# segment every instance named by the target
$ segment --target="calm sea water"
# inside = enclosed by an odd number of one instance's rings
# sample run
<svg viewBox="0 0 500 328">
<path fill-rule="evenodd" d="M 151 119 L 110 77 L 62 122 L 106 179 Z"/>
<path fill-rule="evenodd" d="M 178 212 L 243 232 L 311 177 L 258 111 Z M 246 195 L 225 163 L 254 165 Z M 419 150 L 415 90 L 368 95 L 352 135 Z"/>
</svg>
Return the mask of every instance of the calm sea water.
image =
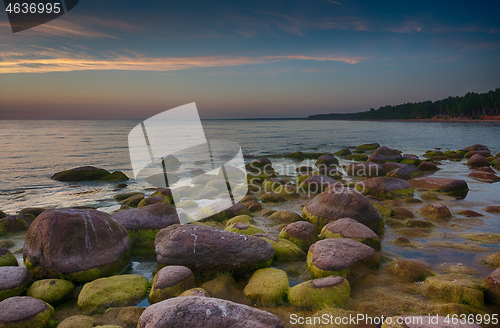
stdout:
<svg viewBox="0 0 500 328">
<path fill-rule="evenodd" d="M 82 205 L 105 207 L 115 204 L 111 198 L 116 192 L 114 184 L 78 183 L 67 183 L 50 180 L 50 176 L 55 172 L 83 165 L 92 165 L 110 170 L 121 170 L 132 178 L 127 141 L 128 131 L 141 122 L 124 120 L 108 121 L 90 120 L 86 121 L 0 121 L 0 209 L 12 215 L 24 207 L 60 207 Z M 444 150 L 454 150 L 478 143 L 486 144 L 495 153 L 500 152 L 500 124 L 490 123 L 387 122 L 321 121 L 293 120 L 208 120 L 202 122 L 208 139 L 226 139 L 238 142 L 242 147 L 244 155 L 262 156 L 281 154 L 297 151 L 333 152 L 347 146 L 354 146 L 364 143 L 375 142 L 410 153 L 421 155 L 427 150 L 439 147 Z M 465 169 L 457 164 L 444 174 L 453 174 Z M 138 190 L 138 186 L 132 180 L 124 191 Z M 276 163 L 287 163 L 285 159 L 272 159 Z"/>
</svg>

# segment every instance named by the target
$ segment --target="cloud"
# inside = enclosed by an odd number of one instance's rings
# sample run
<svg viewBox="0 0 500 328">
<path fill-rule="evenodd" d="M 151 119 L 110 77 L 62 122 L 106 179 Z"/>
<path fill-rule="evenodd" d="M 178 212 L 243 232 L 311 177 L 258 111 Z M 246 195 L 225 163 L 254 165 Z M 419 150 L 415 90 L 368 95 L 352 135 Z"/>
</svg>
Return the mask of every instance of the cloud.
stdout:
<svg viewBox="0 0 500 328">
<path fill-rule="evenodd" d="M 293 60 L 329 62 L 340 62 L 348 64 L 356 64 L 367 59 L 366 57 L 330 56 L 290 55 L 258 56 L 240 56 L 236 57 L 222 56 L 190 57 L 149 57 L 136 53 L 123 55 L 114 53 L 110 53 L 104 58 L 91 57 L 83 53 L 75 54 L 68 51 L 58 50 L 51 51 L 43 49 L 23 56 L 18 52 L 0 52 L 0 74 L 11 73 L 35 73 L 103 70 L 150 71 L 157 71 L 161 72 L 200 68 L 219 67 L 230 67 L 246 65 L 266 64 Z"/>
</svg>

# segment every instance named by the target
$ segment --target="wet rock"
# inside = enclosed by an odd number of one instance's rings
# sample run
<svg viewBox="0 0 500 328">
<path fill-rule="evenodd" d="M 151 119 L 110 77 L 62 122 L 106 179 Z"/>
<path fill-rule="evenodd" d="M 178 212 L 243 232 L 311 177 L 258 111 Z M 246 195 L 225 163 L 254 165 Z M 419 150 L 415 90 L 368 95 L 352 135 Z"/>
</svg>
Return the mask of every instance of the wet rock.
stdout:
<svg viewBox="0 0 500 328">
<path fill-rule="evenodd" d="M 32 214 L 25 214 L 23 215 L 16 215 L 8 216 L 4 218 L 0 219 L 0 232 L 7 233 L 16 233 L 20 232 L 27 231 L 30 225 L 35 218 Z"/>
<path fill-rule="evenodd" d="M 430 201 L 430 202 L 442 200 L 439 196 L 432 192 L 428 191 L 421 194 L 421 197 L 423 200 Z"/>
<path fill-rule="evenodd" d="M 347 166 L 346 171 L 348 175 L 353 176 L 371 177 L 382 176 L 383 174 L 383 170 L 382 166 L 376 163 L 367 162 L 365 163 L 352 163 Z"/>
<path fill-rule="evenodd" d="M 204 290 L 212 297 L 228 300 L 233 300 L 236 294 L 240 293 L 240 286 L 238 286 L 233 276 L 227 273 L 217 276 L 217 277 L 202 284 L 201 287 Z"/>
<path fill-rule="evenodd" d="M 275 210 L 266 208 L 261 211 L 261 215 L 265 217 L 269 217 L 274 213 L 278 211 Z"/>
<path fill-rule="evenodd" d="M 468 217 L 482 217 L 483 215 L 477 212 L 470 210 L 462 210 L 457 213 L 459 214 Z"/>
<path fill-rule="evenodd" d="M 114 182 L 123 182 L 129 180 L 128 176 L 123 173 L 124 172 L 118 171 L 117 171 L 110 173 L 110 174 L 103 177 L 104 178 L 99 179 L 99 181 Z"/>
<path fill-rule="evenodd" d="M 344 157 L 348 155 L 351 155 L 352 153 L 349 148 L 346 148 L 342 149 L 334 153 L 334 155 L 341 157 Z"/>
<path fill-rule="evenodd" d="M 202 288 L 193 288 L 185 291 L 181 294 L 178 296 L 191 296 L 206 297 L 210 297 L 209 293 L 205 290 Z"/>
<path fill-rule="evenodd" d="M 464 152 L 476 151 L 478 150 L 489 151 L 489 148 L 485 145 L 480 144 L 477 144 L 470 146 L 461 150 Z"/>
<path fill-rule="evenodd" d="M 499 268 L 500 268 L 500 252 L 499 252 L 488 255 L 484 258 L 483 258 L 482 262 L 486 265 L 494 269 Z"/>
<path fill-rule="evenodd" d="M 235 233 L 202 226 L 184 225 L 172 225 L 160 231 L 156 237 L 155 244 L 158 263 L 165 265 L 183 265 L 203 273 L 225 271 L 246 271 L 269 266 L 274 256 L 274 249 L 268 242 L 260 238 Z"/>
<path fill-rule="evenodd" d="M 324 154 L 320 156 L 319 157 L 315 164 L 317 168 L 324 167 L 329 167 L 334 166 L 339 164 L 339 163 L 338 159 L 334 156 L 330 154 Z"/>
<path fill-rule="evenodd" d="M 374 151 L 370 156 L 368 160 L 368 161 L 377 163 L 394 162 L 399 162 L 402 160 L 402 156 L 399 151 L 394 150 L 384 146 L 382 146 Z"/>
<path fill-rule="evenodd" d="M 259 234 L 255 234 L 254 236 L 262 238 L 269 242 L 273 246 L 274 250 L 274 259 L 277 261 L 291 261 L 305 259 L 307 254 L 294 243 L 289 240 L 283 238 L 279 238 L 265 233 L 261 233 Z"/>
<path fill-rule="evenodd" d="M 415 215 L 410 210 L 403 208 L 397 207 L 392 210 L 391 216 L 401 220 L 410 219 L 415 217 Z"/>
<path fill-rule="evenodd" d="M 78 297 L 77 305 L 80 310 L 85 313 L 90 314 L 99 312 L 103 312 L 107 309 L 113 307 L 131 306 L 137 304 L 147 296 L 148 284 L 148 280 L 141 276 L 127 274 L 129 275 L 120 275 L 97 279 L 84 285 Z"/>
<path fill-rule="evenodd" d="M 122 205 L 130 207 L 137 207 L 140 202 L 144 199 L 144 195 L 141 193 L 139 193 L 131 196 L 119 202 Z"/>
<path fill-rule="evenodd" d="M 228 231 L 242 234 L 247 235 L 252 235 L 258 233 L 264 233 L 264 231 L 256 226 L 242 222 L 236 222 L 226 227 L 225 231 Z"/>
<path fill-rule="evenodd" d="M 418 166 L 422 161 L 416 155 L 412 154 L 403 154 L 401 163 L 403 164 L 414 165 Z"/>
<path fill-rule="evenodd" d="M 243 292 L 245 297 L 260 304 L 267 305 L 275 305 L 282 304 L 286 299 L 289 289 L 289 284 L 288 277 L 285 271 L 272 268 L 263 268 L 254 272 Z"/>
<path fill-rule="evenodd" d="M 433 163 L 429 161 L 424 161 L 417 167 L 423 172 L 432 172 L 440 170 L 440 168 L 436 165 Z"/>
<path fill-rule="evenodd" d="M 136 231 L 141 230 L 158 230 L 166 227 L 170 225 L 180 223 L 179 220 L 176 209 L 171 205 L 163 203 L 158 203 L 143 207 L 134 209 L 120 211 L 113 213 L 112 216 L 116 221 L 122 225 L 128 230 Z"/>
<path fill-rule="evenodd" d="M 364 195 L 353 189 L 347 188 L 341 190 L 328 190 L 314 197 L 303 209 L 303 217 L 314 225 L 318 233 L 328 223 L 342 218 L 349 217 L 365 225 L 377 233 L 383 232 L 384 226 L 382 217 L 377 210 Z"/>
<path fill-rule="evenodd" d="M 449 210 L 445 205 L 438 203 L 434 203 L 436 204 L 432 204 L 426 205 L 417 211 L 419 213 L 425 217 L 431 219 L 447 219 L 452 217 L 452 215 Z"/>
<path fill-rule="evenodd" d="M 36 281 L 28 288 L 27 293 L 28 296 L 41 300 L 50 304 L 55 304 L 65 299 L 70 296 L 73 291 L 75 287 L 70 281 L 59 279 L 46 279 Z"/>
<path fill-rule="evenodd" d="M 363 144 L 356 147 L 355 149 L 357 150 L 368 151 L 375 150 L 381 147 L 379 143 L 366 143 L 368 144 Z"/>
<path fill-rule="evenodd" d="M 179 297 L 166 300 L 148 307 L 141 316 L 139 321 L 138 328 L 152 328 L 183 327 L 188 321 L 191 328 L 247 328 L 251 327 L 272 328 L 284 327 L 280 320 L 273 314 L 244 305 L 220 299 L 203 297 L 189 296 L 191 297 Z"/>
<path fill-rule="evenodd" d="M 99 320 L 101 324 L 112 325 L 117 325 L 112 327 L 132 328 L 136 328 L 141 314 L 142 314 L 145 309 L 140 307 L 132 306 L 127 307 L 111 308 L 107 310 L 104 314 L 99 316 Z"/>
<path fill-rule="evenodd" d="M 282 229 L 278 237 L 289 240 L 295 244 L 304 251 L 307 251 L 312 244 L 319 240 L 314 226 L 310 222 L 304 221 L 297 221 L 289 224 Z"/>
<path fill-rule="evenodd" d="M 492 183 L 500 181 L 500 177 L 493 173 L 475 170 L 467 175 L 475 180 L 485 182 Z"/>
<path fill-rule="evenodd" d="M 405 165 L 401 167 L 393 170 L 387 173 L 386 176 L 391 177 L 407 180 L 417 177 L 421 176 L 424 174 L 414 165 Z"/>
<path fill-rule="evenodd" d="M 489 206 L 483 209 L 483 210 L 489 213 L 494 214 L 500 214 L 500 206 Z"/>
<path fill-rule="evenodd" d="M 166 299 L 178 296 L 185 291 L 194 287 L 195 284 L 193 272 L 188 268 L 184 266 L 166 266 L 159 271 L 155 276 L 152 282 L 152 288 L 148 298 L 150 303 L 156 303 Z"/>
<path fill-rule="evenodd" d="M 467 194 L 469 189 L 467 184 L 464 180 L 443 178 L 425 177 L 420 177 L 409 180 L 410 185 L 417 189 L 430 190 L 444 193 L 452 195 L 459 198 L 464 198 Z"/>
<path fill-rule="evenodd" d="M 276 188 L 282 184 L 283 184 L 283 180 L 278 178 L 270 178 L 263 181 L 262 186 L 263 191 L 268 192 L 273 192 Z"/>
<path fill-rule="evenodd" d="M 19 295 L 23 293 L 26 289 L 31 280 L 31 276 L 29 271 L 25 268 L 14 266 L 4 266 L 0 268 L 0 301 L 6 299 L 10 297 Z"/>
<path fill-rule="evenodd" d="M 35 218 L 44 211 L 46 210 L 46 208 L 34 207 L 30 208 L 25 208 L 18 212 L 19 215 L 24 215 L 29 214 L 34 216 Z"/>
<path fill-rule="evenodd" d="M 132 196 L 139 195 L 139 194 L 143 196 L 144 196 L 144 194 L 140 192 L 128 192 L 126 193 L 122 193 L 116 194 L 113 198 L 117 201 L 119 202 L 128 198 Z"/>
<path fill-rule="evenodd" d="M 328 188 L 329 185 L 335 184 L 335 180 L 327 176 L 321 175 L 315 175 L 307 178 L 305 180 L 301 182 L 299 186 L 299 190 L 304 193 L 319 193 Z"/>
<path fill-rule="evenodd" d="M 491 303 L 500 305 L 500 268 L 497 268 L 496 270 L 492 272 L 489 276 L 485 278 L 484 283 L 483 283 L 486 289 L 485 294 L 485 298 Z"/>
<path fill-rule="evenodd" d="M 273 203 L 282 202 L 286 200 L 286 198 L 284 195 L 272 192 L 265 192 L 261 197 L 261 201 L 264 203 Z"/>
<path fill-rule="evenodd" d="M 294 170 L 298 173 L 312 173 L 315 169 L 313 167 L 309 166 L 302 166 L 298 167 Z"/>
<path fill-rule="evenodd" d="M 97 322 L 93 317 L 84 315 L 76 315 L 67 318 L 58 324 L 57 328 L 93 328 Z"/>
<path fill-rule="evenodd" d="M 413 187 L 406 181 L 402 179 L 387 177 L 375 177 L 377 178 L 372 178 L 362 181 L 356 185 L 356 189 L 361 192 L 365 195 L 371 195 L 380 198 L 387 199 L 405 197 L 413 197 L 414 193 Z"/>
<path fill-rule="evenodd" d="M 484 296 L 480 288 L 479 284 L 472 282 L 472 281 L 457 275 L 448 274 L 446 275 L 439 275 L 426 278 L 423 287 L 423 295 L 429 298 L 436 299 L 448 302 L 468 305 L 479 309 L 484 307 Z"/>
<path fill-rule="evenodd" d="M 224 221 L 238 215 L 249 214 L 250 212 L 247 207 L 240 203 L 232 204 L 231 200 L 226 200 L 203 207 L 196 215 L 197 220 L 203 219 L 201 221 Z"/>
<path fill-rule="evenodd" d="M 254 221 L 251 216 L 247 215 L 240 215 L 232 218 L 226 222 L 226 227 L 231 226 L 229 225 L 234 224 L 240 222 L 248 224 L 250 224 L 254 223 Z"/>
<path fill-rule="evenodd" d="M 9 249 L 0 247 L 0 267 L 7 266 L 17 266 L 19 265 L 16 258 L 12 252 Z"/>
<path fill-rule="evenodd" d="M 55 312 L 52 306 L 42 301 L 26 296 L 18 296 L 9 298 L 0 302 L 0 326 L 8 328 L 23 328 L 27 327 L 36 328 L 43 328 L 48 326 L 55 317 Z"/>
<path fill-rule="evenodd" d="M 388 267 L 388 271 L 392 274 L 403 280 L 411 282 L 422 282 L 428 277 L 436 275 L 436 272 L 429 266 L 422 262 L 411 260 L 392 261 Z"/>
<path fill-rule="evenodd" d="M 381 250 L 380 238 L 372 230 L 357 221 L 350 218 L 344 218 L 331 222 L 324 226 L 320 234 L 320 238 L 349 238 L 355 240 L 371 247 L 377 250 Z"/>
<path fill-rule="evenodd" d="M 308 309 L 317 309 L 315 310 L 334 307 L 342 307 L 350 298 L 350 286 L 347 280 L 339 276 L 331 276 L 307 281 L 290 288 L 289 296 L 288 297 L 290 304 L 296 307 Z"/>
<path fill-rule="evenodd" d="M 375 267 L 379 262 L 379 256 L 374 249 L 354 240 L 346 238 L 334 238 L 321 240 L 312 245 L 309 249 L 307 257 L 307 267 L 313 278 L 325 277 L 335 275 L 344 277 L 350 280 L 361 276 L 366 273 L 367 269 Z"/>
<path fill-rule="evenodd" d="M 488 160 L 483 156 L 479 154 L 476 154 L 469 158 L 469 160 L 465 163 L 470 167 L 480 167 L 489 166 L 490 164 Z"/>
<path fill-rule="evenodd" d="M 350 154 L 345 157 L 345 159 L 354 161 L 359 162 L 366 162 L 368 160 L 368 156 L 365 154 Z"/>
<path fill-rule="evenodd" d="M 26 234 L 23 253 L 26 267 L 32 271 L 36 277 L 64 277 L 70 281 L 84 282 L 119 272 L 125 267 L 128 261 L 131 243 L 126 229 L 118 223 L 108 214 L 95 210 L 65 209 L 51 209 L 45 211 L 37 217 Z"/>
<path fill-rule="evenodd" d="M 92 181 L 101 179 L 109 175 L 111 173 L 104 169 L 98 168 L 91 166 L 82 166 L 84 167 L 79 167 L 55 173 L 50 179 L 61 181 Z"/>
<path fill-rule="evenodd" d="M 412 228 L 430 228 L 434 227 L 434 224 L 432 222 L 422 219 L 410 219 L 406 221 L 405 226 Z"/>
</svg>

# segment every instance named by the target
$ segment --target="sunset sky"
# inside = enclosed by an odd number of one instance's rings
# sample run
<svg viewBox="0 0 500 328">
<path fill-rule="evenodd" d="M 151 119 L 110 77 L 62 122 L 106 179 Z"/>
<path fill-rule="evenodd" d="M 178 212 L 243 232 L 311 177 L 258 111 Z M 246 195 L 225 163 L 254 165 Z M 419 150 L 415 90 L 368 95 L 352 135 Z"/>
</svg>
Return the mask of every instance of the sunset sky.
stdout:
<svg viewBox="0 0 500 328">
<path fill-rule="evenodd" d="M 350 1 L 311 0 L 209 1 L 168 1 L 80 0 L 79 4 L 69 13 L 49 23 L 18 33 L 12 33 L 5 11 L 0 13 L 0 119 L 68 119 L 72 118 L 121 119 L 144 119 L 164 110 L 195 101 L 202 118 L 305 117 L 313 113 L 355 112 L 390 104 L 440 99 L 470 92 L 485 92 L 500 87 L 500 2 L 488 0 L 464 1 Z"/>
</svg>

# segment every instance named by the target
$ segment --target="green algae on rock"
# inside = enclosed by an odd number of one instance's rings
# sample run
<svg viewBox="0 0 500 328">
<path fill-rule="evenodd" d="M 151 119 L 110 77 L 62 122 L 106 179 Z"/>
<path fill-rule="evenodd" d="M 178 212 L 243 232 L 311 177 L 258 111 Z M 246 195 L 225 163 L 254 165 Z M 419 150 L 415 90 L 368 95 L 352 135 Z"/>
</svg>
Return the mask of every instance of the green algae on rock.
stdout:
<svg viewBox="0 0 500 328">
<path fill-rule="evenodd" d="M 98 168 L 91 166 L 84 166 L 80 167 L 55 173 L 50 179 L 61 181 L 91 181 L 98 180 L 110 175 L 110 172 L 104 169 Z"/>
<path fill-rule="evenodd" d="M 210 297 L 209 293 L 204 289 L 200 287 L 196 287 L 198 288 L 192 288 L 185 291 L 179 295 L 180 297 L 187 296 L 209 297 Z"/>
<path fill-rule="evenodd" d="M 25 268 L 20 267 L 16 266 L 4 266 L 0 268 L 0 301 L 7 299 L 10 297 L 15 296 L 21 295 L 26 289 L 31 281 L 31 275 L 29 271 Z"/>
<path fill-rule="evenodd" d="M 11 297 L 0 302 L 0 324 L 2 328 L 43 328 L 53 326 L 55 322 L 54 323 L 55 312 L 52 306 L 40 300 L 26 296 L 17 296 L 15 297 Z"/>
<path fill-rule="evenodd" d="M 147 279 L 141 276 L 128 274 L 130 275 L 121 275 L 97 279 L 84 285 L 78 297 L 77 305 L 79 309 L 85 313 L 93 313 L 102 312 L 111 307 L 129 306 L 137 304 L 146 297 L 149 286 Z"/>
<path fill-rule="evenodd" d="M 304 251 L 307 251 L 312 244 L 319 240 L 319 239 L 314 226 L 310 222 L 304 221 L 298 221 L 289 224 L 282 229 L 279 235 L 280 238 L 287 239 L 295 244 Z"/>
<path fill-rule="evenodd" d="M 447 219 L 451 218 L 452 216 L 451 212 L 449 210 L 444 204 L 439 203 L 436 203 L 432 204 L 426 205 L 423 207 L 416 211 L 425 217 L 425 218 L 438 220 Z"/>
<path fill-rule="evenodd" d="M 452 303 L 464 304 L 470 306 L 480 309 L 484 307 L 484 296 L 479 284 L 457 275 L 451 274 L 444 275 L 439 275 L 426 278 L 423 285 L 423 295 L 432 299 L 437 299 Z"/>
<path fill-rule="evenodd" d="M 333 307 L 342 307 L 350 298 L 350 286 L 347 280 L 339 276 L 331 276 L 307 281 L 290 288 L 288 299 L 291 305 L 302 308 L 317 310 Z"/>
<path fill-rule="evenodd" d="M 226 227 L 230 226 L 232 224 L 239 222 L 250 224 L 254 223 L 253 219 L 251 216 L 247 215 L 239 215 L 229 219 L 226 223 Z"/>
<path fill-rule="evenodd" d="M 242 222 L 236 222 L 231 224 L 225 228 L 225 231 L 227 231 L 248 235 L 252 235 L 258 233 L 264 233 L 264 231 L 256 226 Z"/>
<path fill-rule="evenodd" d="M 13 253 L 10 250 L 6 248 L 1 248 L 0 246 L 0 267 L 5 266 L 17 266 L 19 265 L 17 260 Z"/>
<path fill-rule="evenodd" d="M 148 298 L 150 303 L 156 303 L 166 299 L 178 296 L 185 291 L 191 288 L 194 288 L 194 276 L 192 271 L 188 268 L 184 266 L 166 266 L 157 273 L 153 279 L 152 283 L 152 287 Z"/>
<path fill-rule="evenodd" d="M 423 281 L 428 277 L 436 275 L 436 272 L 430 267 L 426 264 L 422 262 L 411 260 L 400 260 L 396 261 L 392 261 L 389 265 L 388 270 L 391 274 L 403 280 L 411 282 L 419 282 Z"/>
<path fill-rule="evenodd" d="M 285 301 L 289 290 L 289 284 L 288 277 L 285 271 L 272 268 L 263 268 L 265 269 L 260 269 L 254 272 L 243 292 L 246 298 L 263 305 L 279 305 Z"/>
<path fill-rule="evenodd" d="M 413 197 L 414 193 L 414 188 L 405 180 L 397 178 L 385 177 L 375 177 L 362 181 L 356 185 L 356 189 L 361 192 L 365 195 L 371 195 L 379 198 L 386 199 L 409 197 Z"/>
<path fill-rule="evenodd" d="M 93 328 L 96 323 L 97 323 L 96 319 L 90 316 L 84 315 L 75 315 L 70 317 L 69 317 L 64 320 L 58 324 L 57 328 Z"/>
<path fill-rule="evenodd" d="M 281 238 L 278 238 L 269 234 L 257 234 L 253 236 L 255 236 L 263 238 L 267 241 L 273 246 L 274 250 L 274 259 L 277 261 L 291 261 L 305 259 L 307 254 L 294 243 L 289 240 Z"/>
<path fill-rule="evenodd" d="M 34 298 L 39 299 L 50 304 L 54 304 L 59 302 L 65 299 L 70 296 L 73 291 L 75 287 L 70 281 L 59 279 L 45 279 L 36 281 L 29 287 L 27 291 L 27 295 Z"/>
<path fill-rule="evenodd" d="M 227 274 L 222 274 L 202 284 L 200 287 L 208 293 L 210 297 L 214 297 L 229 300 L 235 299 L 235 296 L 239 290 L 239 288 L 233 276 L 226 273 Z"/>
</svg>

